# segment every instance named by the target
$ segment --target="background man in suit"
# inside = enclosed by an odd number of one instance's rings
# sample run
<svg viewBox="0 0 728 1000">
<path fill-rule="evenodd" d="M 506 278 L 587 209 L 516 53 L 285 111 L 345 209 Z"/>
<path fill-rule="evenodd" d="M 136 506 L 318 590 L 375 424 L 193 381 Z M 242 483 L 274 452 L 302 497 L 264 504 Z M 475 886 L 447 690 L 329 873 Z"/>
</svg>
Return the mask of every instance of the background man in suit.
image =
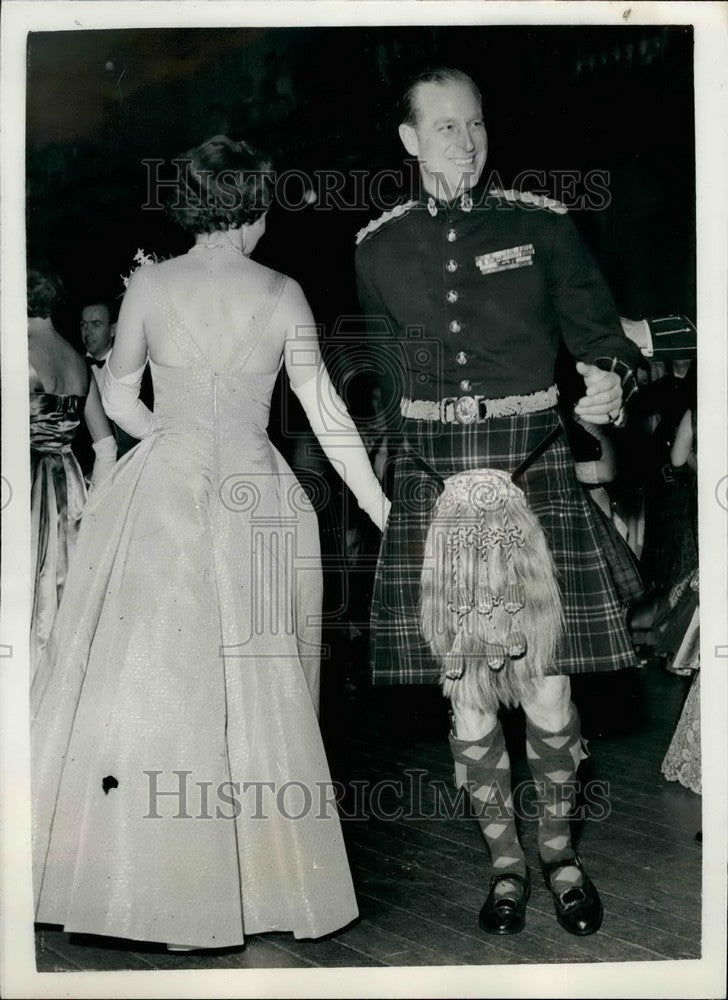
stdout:
<svg viewBox="0 0 728 1000">
<path fill-rule="evenodd" d="M 111 302 L 100 300 L 88 302 L 81 310 L 81 336 L 87 352 L 86 356 L 94 377 L 101 388 L 99 380 L 104 366 L 111 352 L 116 330 L 116 319 L 118 315 L 118 306 Z M 117 443 L 117 449 L 119 458 L 138 443 L 136 439 L 132 437 L 112 421 L 112 426 Z M 144 373 L 140 394 L 144 403 L 151 408 L 153 395 L 150 375 L 148 367 Z"/>
<path fill-rule="evenodd" d="M 95 302 L 83 306 L 81 313 L 81 336 L 87 352 L 87 357 L 98 364 L 93 364 L 98 382 L 97 368 L 104 363 L 111 351 L 115 334 L 116 324 L 116 316 L 112 314 L 112 307 L 107 302 Z"/>
</svg>

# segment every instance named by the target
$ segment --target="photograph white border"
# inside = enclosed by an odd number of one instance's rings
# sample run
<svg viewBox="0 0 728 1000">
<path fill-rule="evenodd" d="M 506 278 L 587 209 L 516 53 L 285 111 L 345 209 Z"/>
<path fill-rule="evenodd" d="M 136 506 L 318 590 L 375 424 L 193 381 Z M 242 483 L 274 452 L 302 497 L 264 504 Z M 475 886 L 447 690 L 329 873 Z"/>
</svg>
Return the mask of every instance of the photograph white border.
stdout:
<svg viewBox="0 0 728 1000">
<path fill-rule="evenodd" d="M 7 0 L 3 5 L 0 74 L 0 133 L 2 137 L 0 261 L 1 266 L 3 545 L 0 616 L 1 850 L 2 907 L 0 911 L 1 991 L 3 997 L 437 997 L 444 996 L 513 997 L 725 997 L 726 881 L 728 826 L 726 821 L 728 669 L 728 577 L 726 555 L 728 532 L 728 315 L 727 190 L 728 7 L 722 3 L 633 3 L 429 0 L 425 2 L 380 2 L 313 0 L 252 0 L 81 2 Z M 699 485 L 703 779 L 703 958 L 699 960 L 594 964 L 444 967 L 421 969 L 331 969 L 41 973 L 35 971 L 30 856 L 28 689 L 28 636 L 30 616 L 30 561 L 28 381 L 25 329 L 25 137 L 26 35 L 29 30 L 67 30 L 142 27 L 206 27 L 442 24 L 446 25 L 693 24 L 695 35 L 697 202 L 697 267 L 700 423 Z"/>
</svg>

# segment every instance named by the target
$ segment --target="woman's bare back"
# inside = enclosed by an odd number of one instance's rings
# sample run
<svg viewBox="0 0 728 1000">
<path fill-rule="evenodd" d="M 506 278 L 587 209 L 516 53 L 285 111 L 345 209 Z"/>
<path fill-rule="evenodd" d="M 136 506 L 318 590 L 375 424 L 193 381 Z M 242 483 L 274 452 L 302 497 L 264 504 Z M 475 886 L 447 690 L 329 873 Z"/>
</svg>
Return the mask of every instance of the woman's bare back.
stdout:
<svg viewBox="0 0 728 1000">
<path fill-rule="evenodd" d="M 28 337 L 28 354 L 29 358 L 31 391 L 48 393 L 55 395 L 86 395 L 89 387 L 89 373 L 83 358 L 52 328 L 37 331 L 29 330 Z"/>
<path fill-rule="evenodd" d="M 256 313 L 268 299 L 270 282 L 274 272 L 233 250 L 221 249 L 193 249 L 186 254 L 160 264 L 160 274 L 176 313 L 213 369 L 223 371 L 249 328 L 253 328 Z M 144 315 L 144 327 L 151 360 L 156 364 L 174 367 L 185 363 L 169 333 L 166 322 L 152 302 Z M 262 373 L 276 370 L 280 360 L 285 332 L 283 324 L 274 315 L 265 336 L 256 343 L 251 343 L 252 350 L 245 369 Z"/>
</svg>

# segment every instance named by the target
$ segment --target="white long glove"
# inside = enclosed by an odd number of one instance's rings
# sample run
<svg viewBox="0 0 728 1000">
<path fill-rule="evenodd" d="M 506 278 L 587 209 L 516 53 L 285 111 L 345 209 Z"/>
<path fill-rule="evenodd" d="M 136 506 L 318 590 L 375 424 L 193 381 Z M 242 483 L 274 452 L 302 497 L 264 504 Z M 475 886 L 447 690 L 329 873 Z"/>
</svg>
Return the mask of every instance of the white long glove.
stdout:
<svg viewBox="0 0 728 1000">
<path fill-rule="evenodd" d="M 117 444 L 113 435 L 109 435 L 91 444 L 96 455 L 90 480 L 90 487 L 95 490 L 106 480 L 111 473 L 117 460 Z"/>
<path fill-rule="evenodd" d="M 336 392 L 325 367 L 321 364 L 316 375 L 300 385 L 291 384 L 293 390 L 303 407 L 312 429 L 327 457 L 355 497 L 359 506 L 380 530 L 384 530 L 391 506 L 375 475 L 358 431 L 344 403 Z"/>
<path fill-rule="evenodd" d="M 106 415 L 131 436 L 140 440 L 152 433 L 154 429 L 154 415 L 139 397 L 139 391 L 146 363 L 136 371 L 118 378 L 112 374 L 107 363 L 102 371 L 101 384 L 101 393 L 103 405 Z"/>
</svg>

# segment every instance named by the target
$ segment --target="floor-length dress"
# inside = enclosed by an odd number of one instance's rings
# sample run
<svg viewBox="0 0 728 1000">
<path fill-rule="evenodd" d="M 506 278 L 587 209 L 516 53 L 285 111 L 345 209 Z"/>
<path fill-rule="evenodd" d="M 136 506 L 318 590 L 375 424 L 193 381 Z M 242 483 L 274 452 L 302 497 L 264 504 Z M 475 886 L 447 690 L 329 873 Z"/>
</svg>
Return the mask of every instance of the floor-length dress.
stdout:
<svg viewBox="0 0 728 1000">
<path fill-rule="evenodd" d="M 272 272 L 267 290 L 225 367 L 215 371 L 176 312 L 157 265 L 143 268 L 144 281 L 180 358 L 176 367 L 151 363 L 155 397 L 155 430 L 121 460 L 87 506 L 74 563 L 48 651 L 32 687 L 33 741 L 34 865 L 38 921 L 63 924 L 67 930 L 193 946 L 223 947 L 242 944 L 245 935 L 277 930 L 314 938 L 334 931 L 357 917 L 357 907 L 316 712 L 320 633 L 321 575 L 316 517 L 303 490 L 267 436 L 269 404 L 278 371 L 252 372 L 245 365 L 259 339 L 266 335 L 286 278 Z"/>
<path fill-rule="evenodd" d="M 669 781 L 677 781 L 686 788 L 698 794 L 702 793 L 701 742 L 700 727 L 700 674 L 698 670 L 694 676 L 675 731 L 661 766 L 662 773 Z"/>
<path fill-rule="evenodd" d="M 693 676 L 692 682 L 673 736 L 661 766 L 662 773 L 668 780 L 676 781 L 697 794 L 701 794 L 702 782 L 700 722 L 700 647 L 698 569 L 673 589 L 670 595 L 670 602 L 673 606 L 665 621 L 658 624 L 658 636 L 657 651 L 669 655 L 667 669 L 675 673 Z"/>
<path fill-rule="evenodd" d="M 66 581 L 69 563 L 75 544 L 86 499 L 86 489 L 81 468 L 71 449 L 71 444 L 82 417 L 86 399 L 85 395 L 67 394 L 62 395 L 45 392 L 37 375 L 31 366 L 29 384 L 31 507 L 31 578 L 33 589 L 30 635 L 30 654 L 31 676 L 35 671 L 41 655 L 48 641 Z"/>
</svg>

